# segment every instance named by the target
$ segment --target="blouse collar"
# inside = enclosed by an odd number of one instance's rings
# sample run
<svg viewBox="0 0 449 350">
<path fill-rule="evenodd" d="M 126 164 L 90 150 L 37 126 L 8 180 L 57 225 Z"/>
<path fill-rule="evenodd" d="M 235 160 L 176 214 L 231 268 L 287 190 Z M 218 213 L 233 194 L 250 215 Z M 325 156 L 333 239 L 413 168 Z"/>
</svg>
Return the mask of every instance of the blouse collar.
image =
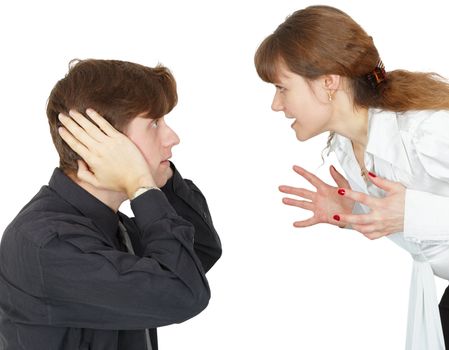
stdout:
<svg viewBox="0 0 449 350">
<path fill-rule="evenodd" d="M 396 112 L 389 111 L 385 111 L 378 109 L 369 109 L 368 114 L 369 119 L 368 126 L 368 139 L 366 152 L 376 158 L 381 159 L 389 163 L 393 166 L 407 172 L 411 173 L 411 168 L 405 147 L 402 141 L 401 132 L 398 125 L 398 116 Z M 347 138 L 336 133 L 330 144 L 330 150 L 339 153 L 338 151 L 342 152 L 347 156 L 344 158 L 353 157 L 352 142 Z"/>
</svg>

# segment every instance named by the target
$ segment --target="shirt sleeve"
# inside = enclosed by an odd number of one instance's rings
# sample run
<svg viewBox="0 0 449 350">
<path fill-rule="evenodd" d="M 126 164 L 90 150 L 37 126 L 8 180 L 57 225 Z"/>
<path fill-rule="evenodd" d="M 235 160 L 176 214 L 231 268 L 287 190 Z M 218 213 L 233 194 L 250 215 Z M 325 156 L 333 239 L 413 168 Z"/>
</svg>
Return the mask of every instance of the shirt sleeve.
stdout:
<svg viewBox="0 0 449 350">
<path fill-rule="evenodd" d="M 449 240 L 449 196 L 438 194 L 438 185 L 431 189 L 433 193 L 423 191 L 408 189 L 406 190 L 404 224 L 404 237 L 411 240 L 418 241 L 434 241 Z M 445 111 L 437 111 L 420 123 L 413 134 L 412 141 L 415 147 L 418 160 L 424 170 L 433 178 L 439 181 L 444 187 L 449 188 L 449 114 Z"/>
<path fill-rule="evenodd" d="M 48 323 L 55 326 L 103 329 L 138 329 L 151 328 L 184 321 L 196 315 L 207 306 L 210 296 L 210 291 L 201 265 L 193 249 L 193 238 L 194 230 L 191 224 L 177 215 L 161 191 L 148 191 L 132 201 L 131 205 L 144 249 L 142 257 L 117 250 L 100 239 L 101 235 L 89 228 L 79 224 L 64 222 L 58 225 L 56 236 L 39 249 L 38 266 L 29 268 L 38 268 L 36 275 L 41 276 L 43 295 L 46 301 L 49 316 Z"/>
<path fill-rule="evenodd" d="M 161 190 L 165 193 L 170 203 L 179 215 L 192 224 L 194 228 L 194 249 L 206 272 L 211 268 L 220 257 L 222 253 L 222 249 L 220 239 L 214 227 L 208 205 L 204 196 L 195 184 L 190 180 L 183 178 L 172 162 L 171 164 L 173 175 Z"/>
</svg>

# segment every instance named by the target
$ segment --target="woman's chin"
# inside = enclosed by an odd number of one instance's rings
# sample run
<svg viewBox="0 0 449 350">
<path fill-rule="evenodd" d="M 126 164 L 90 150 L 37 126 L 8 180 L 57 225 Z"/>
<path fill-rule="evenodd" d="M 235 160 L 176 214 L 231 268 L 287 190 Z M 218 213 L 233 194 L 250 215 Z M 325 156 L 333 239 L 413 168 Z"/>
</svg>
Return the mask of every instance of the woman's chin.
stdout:
<svg viewBox="0 0 449 350">
<path fill-rule="evenodd" d="M 310 140 L 310 135 L 305 135 L 304 133 L 300 132 L 299 132 L 295 130 L 296 134 L 296 136 L 297 140 L 302 141 L 300 142 L 307 141 L 309 138 Z"/>
</svg>

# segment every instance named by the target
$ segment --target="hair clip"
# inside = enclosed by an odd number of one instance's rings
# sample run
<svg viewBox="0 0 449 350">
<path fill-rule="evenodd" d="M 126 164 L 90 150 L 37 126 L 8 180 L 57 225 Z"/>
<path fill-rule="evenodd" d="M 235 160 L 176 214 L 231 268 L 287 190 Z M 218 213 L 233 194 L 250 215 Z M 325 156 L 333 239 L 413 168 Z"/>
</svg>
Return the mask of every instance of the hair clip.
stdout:
<svg viewBox="0 0 449 350">
<path fill-rule="evenodd" d="M 383 63 L 381 59 L 379 59 L 373 71 L 367 74 L 366 77 L 368 81 L 375 90 L 381 83 L 385 81 L 387 77 L 384 64 Z"/>
</svg>

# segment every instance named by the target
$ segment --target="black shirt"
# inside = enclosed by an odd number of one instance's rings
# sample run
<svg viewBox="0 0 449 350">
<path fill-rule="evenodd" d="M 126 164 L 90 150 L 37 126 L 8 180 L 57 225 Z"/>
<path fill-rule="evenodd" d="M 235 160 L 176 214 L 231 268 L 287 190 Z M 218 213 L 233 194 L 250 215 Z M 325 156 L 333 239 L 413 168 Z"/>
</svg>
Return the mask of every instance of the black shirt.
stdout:
<svg viewBox="0 0 449 350">
<path fill-rule="evenodd" d="M 210 292 L 205 273 L 221 256 L 221 244 L 212 223 L 207 204 L 202 194 L 191 181 L 183 179 L 172 164 L 174 175 L 160 191 L 150 190 L 130 202 L 135 218 L 115 212 L 69 179 L 59 168 L 55 169 L 48 186 L 44 186 L 20 212 L 3 233 L 0 248 L 0 350 L 73 350 L 77 349 L 104 350 L 146 350 L 145 328 L 153 328 L 150 332 L 153 350 L 157 349 L 156 327 L 184 321 L 201 312 L 208 304 Z M 123 223 L 131 239 L 136 255 L 126 252 L 119 240 L 119 219 Z"/>
</svg>

